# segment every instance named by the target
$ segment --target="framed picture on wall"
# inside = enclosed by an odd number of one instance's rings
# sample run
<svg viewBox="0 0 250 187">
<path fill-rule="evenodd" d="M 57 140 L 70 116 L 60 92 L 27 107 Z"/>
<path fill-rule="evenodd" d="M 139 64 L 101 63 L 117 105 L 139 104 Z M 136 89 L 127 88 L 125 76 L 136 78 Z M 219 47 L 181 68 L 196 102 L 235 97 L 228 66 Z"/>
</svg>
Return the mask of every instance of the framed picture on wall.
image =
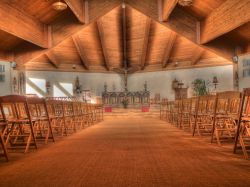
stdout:
<svg viewBox="0 0 250 187">
<path fill-rule="evenodd" d="M 5 74 L 0 73 L 0 82 L 5 82 Z"/>
<path fill-rule="evenodd" d="M 246 58 L 242 60 L 242 76 L 243 78 L 248 77 L 250 77 L 250 57 L 249 59 L 247 58 Z"/>
<path fill-rule="evenodd" d="M 0 73 L 5 73 L 5 65 L 0 65 Z"/>
</svg>

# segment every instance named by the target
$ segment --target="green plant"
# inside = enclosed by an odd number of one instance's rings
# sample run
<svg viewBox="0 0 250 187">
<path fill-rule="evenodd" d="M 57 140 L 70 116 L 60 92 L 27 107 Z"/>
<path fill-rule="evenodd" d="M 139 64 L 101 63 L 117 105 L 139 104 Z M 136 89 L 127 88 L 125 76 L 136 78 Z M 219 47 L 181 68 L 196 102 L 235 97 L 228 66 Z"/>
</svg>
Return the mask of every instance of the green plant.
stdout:
<svg viewBox="0 0 250 187">
<path fill-rule="evenodd" d="M 193 90 L 196 96 L 198 96 L 205 95 L 209 93 L 209 89 L 208 88 L 210 83 L 205 81 L 206 80 L 200 79 L 196 79 L 192 82 L 193 86 Z"/>
</svg>

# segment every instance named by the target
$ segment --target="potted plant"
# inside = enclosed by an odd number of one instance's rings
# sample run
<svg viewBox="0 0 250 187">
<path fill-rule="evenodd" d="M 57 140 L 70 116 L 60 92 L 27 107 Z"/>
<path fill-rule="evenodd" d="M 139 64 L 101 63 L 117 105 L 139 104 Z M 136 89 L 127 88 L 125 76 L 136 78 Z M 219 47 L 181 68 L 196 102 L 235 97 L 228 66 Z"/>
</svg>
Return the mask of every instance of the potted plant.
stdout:
<svg viewBox="0 0 250 187">
<path fill-rule="evenodd" d="M 198 96 L 205 95 L 209 93 L 208 87 L 210 83 L 205 81 L 206 80 L 200 79 L 195 79 L 192 84 L 193 84 L 193 90 L 196 96 Z"/>
</svg>

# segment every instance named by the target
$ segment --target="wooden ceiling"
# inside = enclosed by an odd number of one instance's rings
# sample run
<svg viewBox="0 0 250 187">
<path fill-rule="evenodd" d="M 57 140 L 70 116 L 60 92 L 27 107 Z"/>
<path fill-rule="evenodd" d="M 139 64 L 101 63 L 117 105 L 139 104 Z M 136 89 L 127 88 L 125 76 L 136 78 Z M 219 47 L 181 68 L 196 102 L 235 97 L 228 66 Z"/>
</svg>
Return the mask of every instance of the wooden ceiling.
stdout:
<svg viewBox="0 0 250 187">
<path fill-rule="evenodd" d="M 193 5 L 189 7 L 182 7 L 178 4 L 178 0 L 125 0 L 126 8 L 123 14 L 122 0 L 63 0 L 69 6 L 66 10 L 59 12 L 54 10 L 51 5 L 57 0 L 1 0 L 0 5 L 0 59 L 17 62 L 17 69 L 34 70 L 69 71 L 98 72 L 111 72 L 115 69 L 124 67 L 124 61 L 129 68 L 135 67 L 140 71 L 155 71 L 172 69 L 214 66 L 232 64 L 232 56 L 245 54 L 250 52 L 250 0 L 194 0 Z"/>
</svg>

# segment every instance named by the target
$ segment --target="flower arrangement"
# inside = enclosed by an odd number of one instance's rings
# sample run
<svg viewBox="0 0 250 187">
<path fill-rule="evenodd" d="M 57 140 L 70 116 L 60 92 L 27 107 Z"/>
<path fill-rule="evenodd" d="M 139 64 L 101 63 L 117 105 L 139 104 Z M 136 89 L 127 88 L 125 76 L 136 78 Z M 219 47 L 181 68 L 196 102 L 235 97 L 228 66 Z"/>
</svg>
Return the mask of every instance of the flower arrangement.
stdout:
<svg viewBox="0 0 250 187">
<path fill-rule="evenodd" d="M 122 100 L 121 104 L 122 103 L 124 108 L 128 108 L 127 107 L 129 103 L 128 97 L 127 99 L 126 97 Z"/>
</svg>

